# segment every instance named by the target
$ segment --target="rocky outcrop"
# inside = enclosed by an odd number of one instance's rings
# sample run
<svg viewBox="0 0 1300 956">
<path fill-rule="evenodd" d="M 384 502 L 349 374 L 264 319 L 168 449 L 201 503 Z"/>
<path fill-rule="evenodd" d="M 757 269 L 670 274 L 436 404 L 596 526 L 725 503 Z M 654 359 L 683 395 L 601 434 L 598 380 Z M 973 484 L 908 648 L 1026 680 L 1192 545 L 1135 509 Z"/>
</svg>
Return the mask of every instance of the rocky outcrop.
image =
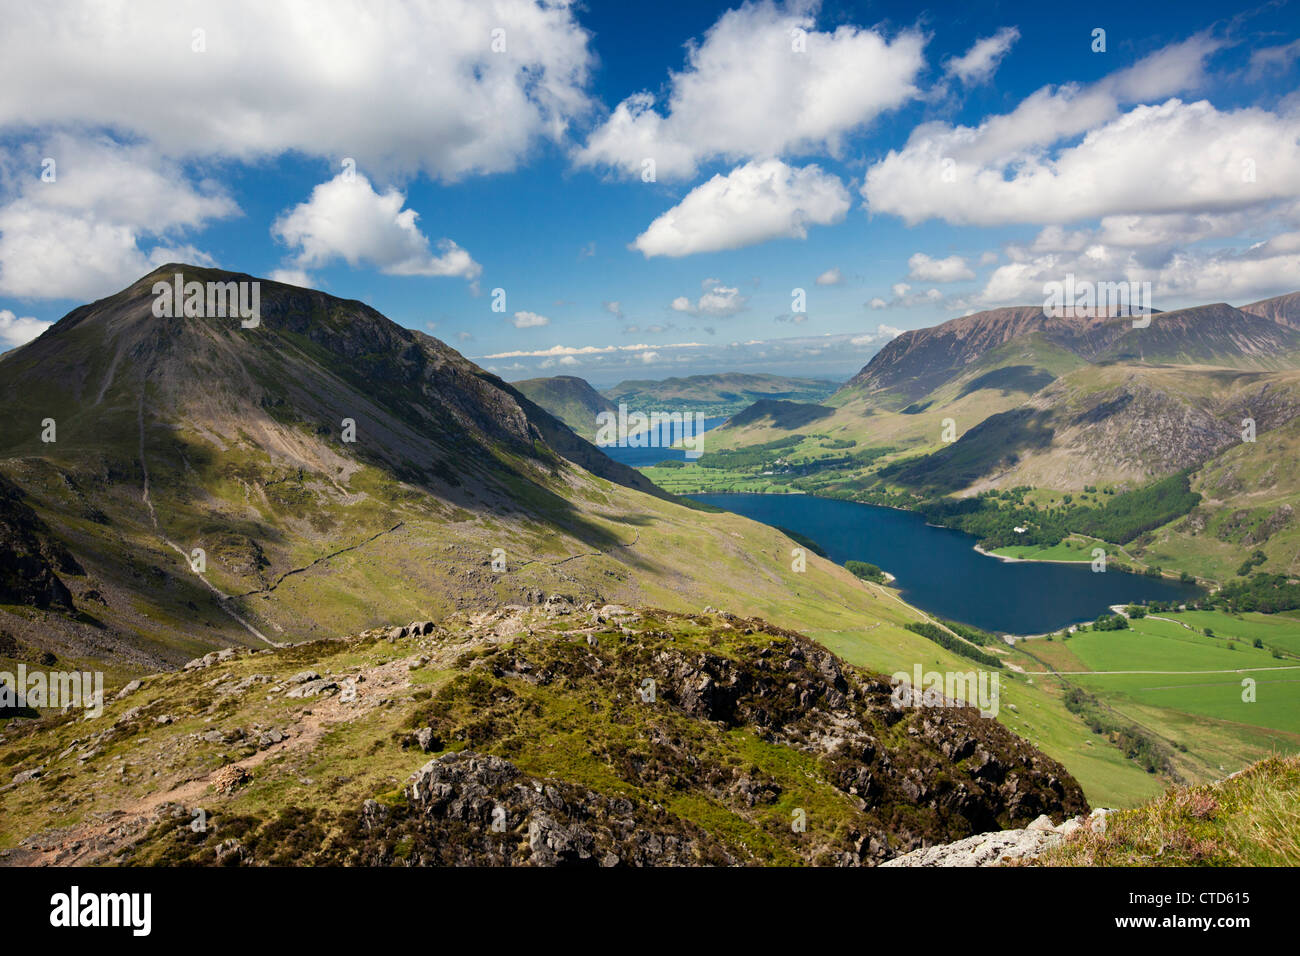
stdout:
<svg viewBox="0 0 1300 956">
<path fill-rule="evenodd" d="M 833 791 L 833 803 L 847 799 L 854 810 L 843 828 L 816 826 L 799 838 L 781 835 L 793 857 L 820 864 L 869 865 L 905 850 L 977 832 L 1024 824 L 1045 813 L 1061 819 L 1086 810 L 1083 792 L 1065 769 L 996 722 L 967 707 L 897 707 L 888 681 L 847 666 L 817 643 L 759 620 L 729 616 L 685 618 L 652 608 L 619 616 L 608 606 L 592 612 L 593 626 L 620 628 L 620 641 L 526 641 L 492 648 L 476 661 L 475 674 L 444 686 L 417 717 L 403 745 L 429 753 L 461 740 L 472 750 L 495 748 L 503 728 L 533 736 L 554 730 L 523 730 L 516 687 L 549 688 L 572 700 L 601 701 L 632 694 L 634 713 L 609 718 L 617 723 L 650 719 L 632 749 L 603 737 L 591 740 L 592 751 L 630 790 L 688 792 L 742 818 L 793 799 L 786 794 L 793 782 L 745 764 L 718 759 L 733 733 L 754 737 L 763 748 L 794 751 L 817 767 L 817 777 Z M 708 625 L 728 652 L 701 649 L 699 639 L 683 640 L 682 625 Z M 491 693 L 480 681 L 489 675 L 494 681 Z"/>
<path fill-rule="evenodd" d="M 507 605 L 424 625 L 370 628 L 352 639 L 212 653 L 166 679 L 146 678 L 108 704 L 101 730 L 72 734 L 10 762 L 14 774 L 47 767 L 51 778 L 101 782 L 104 750 L 145 755 L 121 766 L 122 784 L 157 770 L 161 797 L 192 782 L 195 757 L 220 764 L 201 782 L 211 819 L 204 835 L 162 820 L 113 850 L 122 862 L 221 865 L 874 865 L 905 852 L 995 830 L 1025 826 L 1042 814 L 1058 820 L 1086 811 L 1083 792 L 1063 767 L 996 722 L 952 701 L 897 701 L 888 679 L 853 667 L 801 634 L 727 612 L 684 614 L 648 607 L 571 601 L 560 595 L 540 606 Z M 3 786 L 37 788 L 44 784 L 33 778 Z M 268 811 L 265 792 L 285 793 Z"/>
<path fill-rule="evenodd" d="M 69 552 L 55 540 L 49 529 L 32 508 L 25 503 L 23 492 L 5 478 L 0 477 L 0 604 L 26 605 L 44 609 L 73 610 L 72 595 L 58 574 L 84 574 L 83 570 Z"/>
<path fill-rule="evenodd" d="M 1294 508 L 1289 504 L 1283 504 L 1271 513 L 1251 531 L 1242 538 L 1242 543 L 1248 545 L 1262 544 L 1275 534 L 1292 523 L 1294 519 Z"/>
<path fill-rule="evenodd" d="M 1027 828 L 978 834 L 953 843 L 927 847 L 913 851 L 881 864 L 885 867 L 977 867 L 996 866 L 1015 861 L 1032 861 L 1048 850 L 1059 845 L 1073 833 L 1083 830 L 1104 833 L 1107 815 L 1113 811 L 1097 807 L 1089 816 L 1079 815 L 1057 826 L 1045 815 L 1035 819 Z"/>
<path fill-rule="evenodd" d="M 409 806 L 398 811 L 371 799 L 362 809 L 362 830 L 410 841 L 401 851 L 401 861 L 409 865 L 662 866 L 725 864 L 735 862 L 716 841 L 666 811 L 626 797 L 612 797 L 557 781 L 539 779 L 523 774 L 512 762 L 496 756 L 461 751 L 435 758 L 414 774 L 404 791 Z M 396 859 L 380 849 L 371 863 L 393 863 Z"/>
</svg>

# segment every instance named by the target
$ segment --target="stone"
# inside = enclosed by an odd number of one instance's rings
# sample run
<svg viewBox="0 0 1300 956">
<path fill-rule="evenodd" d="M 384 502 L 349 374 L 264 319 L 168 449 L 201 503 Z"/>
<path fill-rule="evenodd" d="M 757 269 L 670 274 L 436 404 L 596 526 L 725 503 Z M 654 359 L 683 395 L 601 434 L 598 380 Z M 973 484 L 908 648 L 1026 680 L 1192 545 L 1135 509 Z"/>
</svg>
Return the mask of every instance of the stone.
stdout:
<svg viewBox="0 0 1300 956">
<path fill-rule="evenodd" d="M 213 786 L 218 794 L 228 795 L 248 783 L 253 778 L 244 768 L 234 765 L 228 765 L 218 770 L 213 776 Z"/>
<path fill-rule="evenodd" d="M 1043 814 L 1030 823 L 1026 829 L 1044 832 L 1052 832 L 1056 829 L 1049 816 Z"/>
<path fill-rule="evenodd" d="M 1011 860 L 1031 859 L 1061 843 L 1064 837 L 1053 829 L 1026 829 L 999 831 L 976 835 L 953 843 L 921 848 L 882 863 L 881 867 L 981 867 L 996 866 Z"/>
<path fill-rule="evenodd" d="M 597 611 L 597 617 L 601 620 L 617 619 L 628 620 L 638 620 L 641 616 L 636 612 L 631 610 L 621 605 L 610 604 L 606 604 Z"/>
<path fill-rule="evenodd" d="M 1082 822 L 1077 818 L 1071 818 L 1063 823 L 1057 830 L 1062 836 L 1067 838 L 1075 832 L 1083 828 Z"/>
<path fill-rule="evenodd" d="M 314 679 L 301 684 L 289 690 L 285 696 L 289 698 L 307 698 L 323 694 L 330 694 L 338 691 L 339 685 L 334 681 L 322 679 Z"/>
<path fill-rule="evenodd" d="M 192 670 L 203 669 L 212 666 L 218 662 L 219 656 L 217 652 L 213 652 L 201 657 L 190 661 L 184 666 L 184 670 Z"/>
</svg>

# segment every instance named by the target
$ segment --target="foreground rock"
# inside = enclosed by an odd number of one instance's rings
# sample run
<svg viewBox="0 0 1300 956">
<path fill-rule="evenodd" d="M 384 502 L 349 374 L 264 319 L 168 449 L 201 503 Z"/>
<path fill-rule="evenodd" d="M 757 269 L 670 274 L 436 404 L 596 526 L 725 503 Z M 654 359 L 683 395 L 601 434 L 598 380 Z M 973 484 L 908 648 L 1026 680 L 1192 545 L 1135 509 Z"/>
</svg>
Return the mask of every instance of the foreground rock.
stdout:
<svg viewBox="0 0 1300 956">
<path fill-rule="evenodd" d="M 952 843 L 922 848 L 881 864 L 885 867 L 975 867 L 996 866 L 1015 861 L 1029 861 L 1062 843 L 1071 834 L 1080 830 L 1105 831 L 1106 816 L 1113 811 L 1097 808 L 1087 817 L 1080 815 L 1067 820 L 1057 827 L 1048 816 L 1042 815 L 1025 828 L 983 833 Z"/>
<path fill-rule="evenodd" d="M 619 866 L 727 864 L 736 862 L 716 840 L 644 801 L 602 795 L 578 786 L 528 777 L 509 761 L 495 756 L 461 752 L 438 757 L 416 772 L 405 791 L 409 806 L 401 813 L 371 799 L 361 813 L 365 831 L 385 834 L 385 846 L 397 835 L 403 862 L 409 865 L 448 865 Z M 396 862 L 392 855 L 382 849 L 369 863 L 382 864 Z"/>
</svg>

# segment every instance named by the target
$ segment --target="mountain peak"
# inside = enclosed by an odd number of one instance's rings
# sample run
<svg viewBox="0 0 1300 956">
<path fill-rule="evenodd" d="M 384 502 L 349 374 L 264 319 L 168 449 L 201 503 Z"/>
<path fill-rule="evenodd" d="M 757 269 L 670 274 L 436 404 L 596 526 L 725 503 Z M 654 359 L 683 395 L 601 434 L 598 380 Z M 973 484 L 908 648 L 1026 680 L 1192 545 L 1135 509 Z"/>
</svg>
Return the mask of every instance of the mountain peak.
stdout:
<svg viewBox="0 0 1300 956">
<path fill-rule="evenodd" d="M 1050 316 L 1039 306 L 1004 307 L 961 316 L 932 327 L 904 332 L 885 346 L 846 386 L 871 393 L 890 393 L 896 403 L 905 404 L 929 394 L 998 347 L 1036 335 L 1058 349 L 1063 349 L 1088 363 L 1122 361 L 1264 367 L 1291 363 L 1291 354 L 1300 348 L 1300 337 L 1282 321 L 1271 318 L 1273 312 L 1286 313 L 1287 304 L 1270 300 L 1256 305 L 1265 318 L 1220 302 L 1163 312 L 1154 309 L 1146 319 L 1098 310 L 1064 317 Z"/>
<path fill-rule="evenodd" d="M 1277 322 L 1291 328 L 1300 329 L 1300 292 L 1293 292 L 1241 306 L 1240 311 Z"/>
</svg>

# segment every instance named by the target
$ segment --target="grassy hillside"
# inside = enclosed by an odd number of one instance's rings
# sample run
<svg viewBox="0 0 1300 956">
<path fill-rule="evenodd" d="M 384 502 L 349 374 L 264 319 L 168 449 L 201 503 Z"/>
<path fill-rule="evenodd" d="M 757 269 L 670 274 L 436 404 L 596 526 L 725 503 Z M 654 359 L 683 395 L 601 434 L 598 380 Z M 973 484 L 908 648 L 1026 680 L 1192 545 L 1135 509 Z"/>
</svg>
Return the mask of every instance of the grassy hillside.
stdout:
<svg viewBox="0 0 1300 956">
<path fill-rule="evenodd" d="M 1239 577 L 1238 570 L 1249 555 L 1261 551 L 1268 559 L 1257 567 L 1261 571 L 1294 575 L 1300 574 L 1300 528 L 1294 515 L 1300 506 L 1300 476 L 1294 464 L 1300 459 L 1300 420 L 1296 420 L 1257 436 L 1255 443 L 1238 442 L 1197 469 L 1192 476 L 1192 489 L 1202 496 L 1201 503 L 1186 519 L 1175 521 L 1155 531 L 1143 545 L 1143 552 L 1154 562 L 1187 568 L 1193 572 L 1225 582 Z"/>
<path fill-rule="evenodd" d="M 1062 768 L 1001 727 L 966 708 L 894 708 L 888 682 L 846 665 L 795 632 L 724 613 L 677 615 L 661 610 L 575 604 L 557 595 L 540 608 L 507 607 L 273 651 L 215 656 L 193 670 L 152 676 L 92 720 L 54 716 L 42 725 L 5 726 L 0 737 L 0 765 L 11 775 L 39 769 L 40 775 L 0 789 L 1 845 L 19 863 L 514 863 L 521 862 L 835 864 L 878 862 L 915 846 L 1084 809 L 1083 795 Z M 497 806 L 506 811 L 499 832 L 491 827 Z"/>
<path fill-rule="evenodd" d="M 1080 831 L 1036 861 L 1038 865 L 1088 866 L 1300 866 L 1300 757 L 1270 757 L 1221 782 L 1171 790 L 1146 805 L 1109 817 L 1104 832 Z"/>
<path fill-rule="evenodd" d="M 597 416 L 603 412 L 617 412 L 617 406 L 581 378 L 569 376 L 557 376 L 518 381 L 511 384 L 529 399 L 566 424 L 582 437 L 592 441 L 597 431 Z"/>
</svg>

